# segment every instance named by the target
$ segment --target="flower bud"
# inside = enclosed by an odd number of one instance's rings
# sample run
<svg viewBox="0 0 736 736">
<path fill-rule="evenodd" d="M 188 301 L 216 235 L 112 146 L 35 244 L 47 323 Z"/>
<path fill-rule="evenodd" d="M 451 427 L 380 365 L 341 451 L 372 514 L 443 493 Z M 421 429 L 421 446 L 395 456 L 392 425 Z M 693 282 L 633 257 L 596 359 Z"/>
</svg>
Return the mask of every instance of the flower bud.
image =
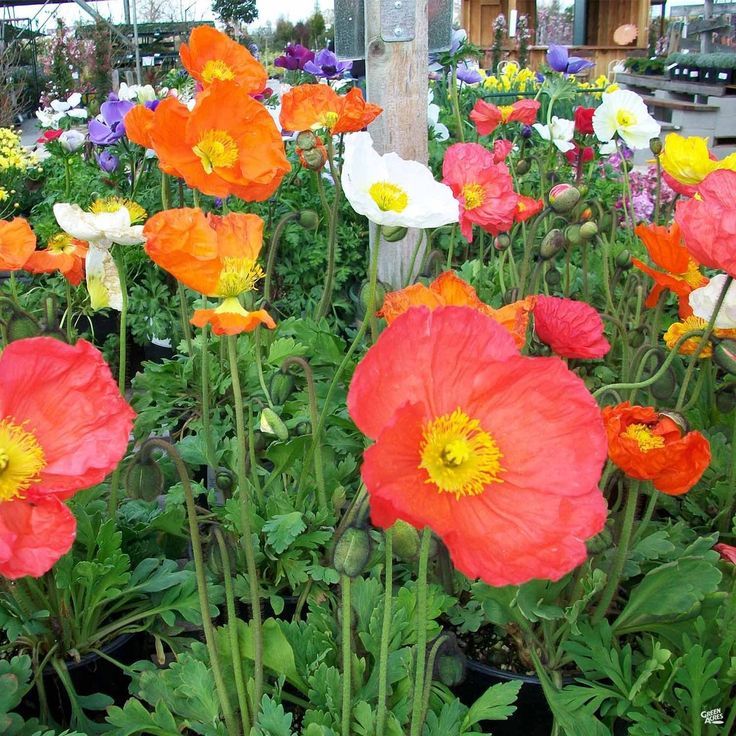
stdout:
<svg viewBox="0 0 736 736">
<path fill-rule="evenodd" d="M 256 430 L 253 437 L 253 447 L 256 452 L 261 452 L 267 448 L 268 442 L 263 432 Z"/>
<path fill-rule="evenodd" d="M 658 137 L 654 137 L 650 139 L 649 144 L 650 151 L 656 156 L 662 153 L 663 147 L 662 140 Z"/>
<path fill-rule="evenodd" d="M 615 263 L 617 267 L 623 270 L 629 270 L 633 265 L 631 255 L 628 250 L 623 250 L 617 255 L 615 259 Z"/>
<path fill-rule="evenodd" d="M 520 159 L 516 165 L 516 174 L 523 175 L 529 172 L 531 168 L 531 162 L 527 159 Z"/>
<path fill-rule="evenodd" d="M 555 255 L 565 246 L 565 237 L 560 229 L 555 228 L 548 232 L 542 241 L 540 248 L 540 257 L 544 260 L 548 260 L 555 257 Z"/>
<path fill-rule="evenodd" d="M 305 168 L 315 171 L 322 169 L 327 161 L 327 152 L 324 146 L 320 144 L 316 147 L 307 149 L 297 148 L 297 151 L 300 161 Z"/>
<path fill-rule="evenodd" d="M 295 380 L 293 375 L 279 371 L 272 377 L 269 389 L 271 397 L 274 403 L 278 405 L 283 405 L 293 391 L 295 384 Z"/>
<path fill-rule="evenodd" d="M 589 189 L 588 185 L 584 183 L 580 183 L 577 187 L 581 195 L 581 197 L 583 197 L 588 193 Z"/>
<path fill-rule="evenodd" d="M 367 282 L 361 286 L 359 297 L 359 301 L 363 315 L 368 308 L 369 294 L 369 288 L 370 284 Z M 377 282 L 376 287 L 376 291 L 374 305 L 374 307 L 377 311 L 382 305 L 386 295 L 386 288 L 381 282 Z"/>
<path fill-rule="evenodd" d="M 509 248 L 511 244 L 511 240 L 508 234 L 502 233 L 495 237 L 494 242 L 494 247 L 499 251 L 504 251 Z"/>
<path fill-rule="evenodd" d="M 319 224 L 319 215 L 313 210 L 303 210 L 300 214 L 298 222 L 300 226 L 307 230 L 316 230 Z"/>
<path fill-rule="evenodd" d="M 23 312 L 17 311 L 6 322 L 7 341 L 12 342 L 21 339 L 35 337 L 41 334 L 41 329 L 39 324 L 29 315 Z"/>
<path fill-rule="evenodd" d="M 309 422 L 306 421 L 298 423 L 295 429 L 295 434 L 298 436 L 305 436 L 311 433 L 311 426 Z"/>
<path fill-rule="evenodd" d="M 226 494 L 230 494 L 233 490 L 235 486 L 235 476 L 228 468 L 218 468 L 215 474 L 215 484 L 216 488 Z"/>
<path fill-rule="evenodd" d="M 151 459 L 145 461 L 138 458 L 128 466 L 124 482 L 127 493 L 130 498 L 151 501 L 164 492 L 164 479 L 163 474 L 157 462 Z"/>
<path fill-rule="evenodd" d="M 402 520 L 397 520 L 391 528 L 393 539 L 393 553 L 400 559 L 406 561 L 410 561 L 416 558 L 419 552 L 420 546 L 420 538 L 417 529 L 408 523 Z"/>
<path fill-rule="evenodd" d="M 722 413 L 729 413 L 735 409 L 736 409 L 736 384 L 731 383 L 724 386 L 717 390 L 715 397 L 716 408 Z"/>
<path fill-rule="evenodd" d="M 435 662 L 434 678 L 439 680 L 448 687 L 453 687 L 458 685 L 465 679 L 466 663 L 466 658 L 454 635 L 447 633 L 447 639 L 440 646 Z"/>
<path fill-rule="evenodd" d="M 598 235 L 598 227 L 596 223 L 592 221 L 588 221 L 583 223 L 580 227 L 580 235 L 583 241 L 587 241 L 591 240 Z"/>
<path fill-rule="evenodd" d="M 560 184 L 553 187 L 549 193 L 549 203 L 551 208 L 558 213 L 564 213 L 569 212 L 573 209 L 580 199 L 581 195 L 580 190 L 569 184 Z"/>
<path fill-rule="evenodd" d="M 284 441 L 288 439 L 289 434 L 285 424 L 276 413 L 271 408 L 267 407 L 262 410 L 259 426 L 262 433 L 268 435 L 275 436 L 280 440 Z"/>
<path fill-rule="evenodd" d="M 574 245 L 578 245 L 582 242 L 581 233 L 581 226 L 577 224 L 569 225 L 565 230 L 565 239 L 569 244 Z"/>
<path fill-rule="evenodd" d="M 712 360 L 715 364 L 728 373 L 732 375 L 736 375 L 736 340 L 727 339 L 718 341 L 713 350 Z"/>
<path fill-rule="evenodd" d="M 677 387 L 677 379 L 675 373 L 671 366 L 649 387 L 653 395 L 657 400 L 664 401 L 673 397 Z"/>
<path fill-rule="evenodd" d="M 368 531 L 363 528 L 347 527 L 335 544 L 333 555 L 333 566 L 338 573 L 346 575 L 351 578 L 359 576 L 363 571 L 370 557 L 372 544 Z"/>
<path fill-rule="evenodd" d="M 610 548 L 613 542 L 613 537 L 611 525 L 607 523 L 601 531 L 601 532 L 586 541 L 586 546 L 588 553 L 592 555 L 601 553 Z"/>
<path fill-rule="evenodd" d="M 550 268 L 545 275 L 545 281 L 549 287 L 553 287 L 558 286 L 561 282 L 562 278 L 561 274 L 558 270 L 554 268 Z"/>
<path fill-rule="evenodd" d="M 576 219 L 582 223 L 584 223 L 592 219 L 593 213 L 591 207 L 584 206 L 579 208 L 579 213 Z"/>
<path fill-rule="evenodd" d="M 403 240 L 406 236 L 408 231 L 406 227 L 400 226 L 384 226 L 381 232 L 383 240 L 387 242 L 394 243 Z"/>
<path fill-rule="evenodd" d="M 675 423 L 680 429 L 683 434 L 687 434 L 690 430 L 690 427 L 685 417 L 679 413 L 671 411 L 663 411 L 658 413 L 660 417 L 666 417 Z"/>
<path fill-rule="evenodd" d="M 320 141 L 314 132 L 310 130 L 306 130 L 299 133 L 296 138 L 296 147 L 303 150 L 310 150 L 316 147 Z"/>
</svg>

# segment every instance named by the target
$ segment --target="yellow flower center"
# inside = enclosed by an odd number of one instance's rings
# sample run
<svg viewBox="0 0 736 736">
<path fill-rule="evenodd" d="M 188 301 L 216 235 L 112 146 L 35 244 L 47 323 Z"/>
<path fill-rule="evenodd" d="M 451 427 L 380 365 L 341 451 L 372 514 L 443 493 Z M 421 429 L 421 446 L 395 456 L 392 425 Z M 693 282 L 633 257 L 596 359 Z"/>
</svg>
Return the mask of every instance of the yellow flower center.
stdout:
<svg viewBox="0 0 736 736">
<path fill-rule="evenodd" d="M 666 444 L 663 436 L 655 435 L 647 425 L 636 423 L 628 426 L 623 436 L 636 441 L 640 450 L 646 453 L 653 449 L 661 448 Z"/>
<path fill-rule="evenodd" d="M 499 106 L 499 111 L 501 112 L 502 122 L 505 123 L 508 121 L 514 109 L 510 104 L 506 106 Z"/>
<path fill-rule="evenodd" d="M 238 159 L 239 153 L 237 143 L 230 134 L 223 130 L 217 130 L 213 129 L 205 132 L 198 144 L 191 149 L 200 159 L 205 172 L 210 175 L 215 167 L 228 168 L 234 166 Z"/>
<path fill-rule="evenodd" d="M 482 205 L 486 197 L 486 193 L 484 189 L 480 184 L 475 183 L 473 184 L 466 184 L 463 188 L 464 205 L 466 210 L 472 210 Z"/>
<path fill-rule="evenodd" d="M 330 130 L 334 127 L 338 120 L 339 116 L 337 112 L 331 111 L 327 111 L 321 115 L 319 121 L 318 125 L 313 127 L 318 128 L 324 127 Z"/>
<path fill-rule="evenodd" d="M 41 447 L 33 434 L 8 419 L 2 419 L 0 423 L 0 503 L 22 496 L 24 491 L 39 480 L 39 474 L 45 465 L 45 457 Z"/>
<path fill-rule="evenodd" d="M 458 408 L 454 412 L 439 417 L 427 423 L 424 428 L 421 446 L 421 461 L 419 467 L 426 470 L 429 476 L 426 482 L 434 484 L 439 492 L 453 493 L 457 497 L 482 494 L 488 484 L 500 481 L 499 475 L 503 470 L 500 461 L 503 456 L 493 438 L 482 429 L 479 422 L 471 418 Z"/>
<path fill-rule="evenodd" d="M 693 288 L 698 288 L 702 286 L 704 281 L 703 275 L 697 263 L 694 259 L 690 258 L 688 264 L 686 272 L 681 275 L 682 279 L 690 286 Z"/>
<path fill-rule="evenodd" d="M 385 211 L 401 212 L 408 206 L 408 195 L 402 188 L 389 182 L 376 182 L 369 188 L 369 193 L 378 206 L 380 210 Z"/>
<path fill-rule="evenodd" d="M 140 205 L 134 201 L 126 198 L 113 196 L 102 199 L 98 199 L 90 206 L 89 211 L 96 214 L 117 212 L 123 207 L 127 209 L 130 217 L 131 224 L 138 224 L 144 221 L 147 215 L 146 210 Z"/>
<path fill-rule="evenodd" d="M 202 72 L 203 81 L 209 84 L 216 80 L 231 80 L 235 79 L 234 71 L 222 60 L 217 59 L 207 61 L 204 66 Z"/>
<path fill-rule="evenodd" d="M 59 255 L 68 253 L 72 253 L 76 250 L 71 236 L 65 233 L 58 233 L 49 240 L 47 244 L 47 250 L 54 255 Z"/>
<path fill-rule="evenodd" d="M 617 126 L 625 128 L 634 125 L 637 121 L 635 116 L 629 111 L 621 109 L 617 112 L 616 116 Z"/>
<path fill-rule="evenodd" d="M 251 259 L 224 257 L 223 266 L 216 288 L 216 295 L 225 298 L 236 297 L 242 293 L 252 290 L 259 279 L 263 277 L 264 273 L 260 265 Z"/>
</svg>

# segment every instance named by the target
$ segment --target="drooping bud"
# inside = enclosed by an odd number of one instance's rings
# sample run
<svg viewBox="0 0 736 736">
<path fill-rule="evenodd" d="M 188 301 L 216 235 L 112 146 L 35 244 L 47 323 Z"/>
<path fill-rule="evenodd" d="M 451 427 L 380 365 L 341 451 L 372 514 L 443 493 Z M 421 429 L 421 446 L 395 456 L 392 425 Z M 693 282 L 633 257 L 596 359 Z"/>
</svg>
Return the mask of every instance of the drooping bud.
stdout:
<svg viewBox="0 0 736 736">
<path fill-rule="evenodd" d="M 295 379 L 293 375 L 287 372 L 278 371 L 272 378 L 269 389 L 271 397 L 274 403 L 278 405 L 283 405 L 291 394 L 295 386 Z"/>
<path fill-rule="evenodd" d="M 363 315 L 369 307 L 369 288 L 370 284 L 367 282 L 361 286 L 359 297 L 359 301 L 362 312 Z M 377 311 L 382 306 L 386 295 L 386 288 L 381 282 L 377 282 L 376 289 L 374 306 Z"/>
<path fill-rule="evenodd" d="M 617 267 L 623 270 L 628 270 L 633 267 L 632 259 L 631 255 L 629 251 L 625 249 L 616 256 L 615 261 Z"/>
<path fill-rule="evenodd" d="M 496 250 L 500 251 L 504 251 L 508 249 L 511 244 L 511 240 L 508 234 L 504 233 L 497 235 L 494 239 L 494 246 Z"/>
<path fill-rule="evenodd" d="M 309 170 L 318 171 L 324 167 L 328 159 L 327 149 L 320 142 L 317 146 L 308 149 L 296 148 L 301 164 Z"/>
<path fill-rule="evenodd" d="M 35 337 L 41 334 L 41 327 L 31 316 L 21 311 L 16 311 L 6 322 L 7 341 L 12 342 L 21 339 Z"/>
<path fill-rule="evenodd" d="M 736 375 L 736 340 L 727 339 L 718 341 L 713 350 L 712 358 L 714 363 L 731 375 Z"/>
<path fill-rule="evenodd" d="M 545 275 L 545 281 L 549 287 L 553 287 L 558 286 L 561 282 L 562 278 L 561 274 L 558 270 L 554 268 L 550 268 Z"/>
<path fill-rule="evenodd" d="M 335 544 L 333 556 L 333 566 L 337 572 L 352 578 L 359 576 L 363 571 L 370 557 L 372 545 L 369 533 L 366 529 L 352 526 L 345 529 Z"/>
<path fill-rule="evenodd" d="M 531 163 L 529 159 L 520 159 L 516 165 L 516 174 L 523 175 L 529 172 L 531 168 Z"/>
<path fill-rule="evenodd" d="M 256 430 L 253 436 L 253 447 L 256 452 L 261 452 L 267 448 L 268 442 L 266 437 L 264 433 L 260 431 Z"/>
<path fill-rule="evenodd" d="M 610 548 L 613 543 L 612 525 L 607 523 L 601 531 L 593 537 L 587 540 L 586 546 L 589 555 L 599 554 Z"/>
<path fill-rule="evenodd" d="M 580 200 L 581 194 L 579 189 L 569 184 L 558 184 L 551 189 L 549 193 L 549 203 L 551 208 L 558 213 L 565 213 L 571 211 Z"/>
<path fill-rule="evenodd" d="M 274 436 L 283 441 L 287 440 L 290 435 L 286 426 L 279 416 L 270 407 L 266 407 L 262 411 L 259 425 L 260 429 L 264 434 Z"/>
<path fill-rule="evenodd" d="M 381 231 L 382 237 L 386 242 L 394 243 L 403 240 L 406 236 L 408 229 L 402 226 L 384 226 Z"/>
<path fill-rule="evenodd" d="M 670 366 L 650 387 L 653 396 L 662 402 L 673 397 L 677 387 L 677 378 L 674 369 Z"/>
<path fill-rule="evenodd" d="M 295 141 L 296 147 L 305 150 L 309 150 L 315 148 L 321 141 L 312 130 L 305 130 L 298 134 Z"/>
<path fill-rule="evenodd" d="M 589 241 L 596 237 L 598 233 L 598 227 L 596 223 L 592 221 L 588 221 L 583 223 L 580 227 L 580 234 L 581 238 L 585 241 Z"/>
<path fill-rule="evenodd" d="M 453 634 L 447 633 L 445 641 L 441 644 L 435 660 L 435 667 L 434 676 L 448 687 L 453 687 L 458 685 L 465 679 L 466 663 L 466 657 Z"/>
<path fill-rule="evenodd" d="M 565 239 L 569 244 L 574 245 L 578 245 L 582 242 L 581 233 L 580 235 L 581 226 L 577 224 L 573 224 L 568 226 L 565 230 Z"/>
<path fill-rule="evenodd" d="M 151 458 L 146 460 L 139 456 L 136 460 L 130 463 L 126 473 L 124 482 L 127 493 L 130 498 L 151 501 L 157 498 L 164 491 L 164 479 L 163 474 L 157 462 Z"/>
<path fill-rule="evenodd" d="M 315 230 L 319 224 L 319 215 L 313 210 L 303 210 L 300 214 L 298 222 L 300 226 L 307 230 Z"/>
<path fill-rule="evenodd" d="M 543 260 L 548 260 L 554 257 L 565 245 L 565 237 L 560 229 L 555 228 L 549 231 L 545 236 L 541 243 L 539 252 L 540 256 Z"/>
<path fill-rule="evenodd" d="M 420 538 L 417 529 L 408 523 L 402 520 L 397 520 L 391 528 L 393 539 L 393 553 L 400 559 L 406 561 L 410 561 L 416 558 L 419 552 L 420 546 Z"/>
<path fill-rule="evenodd" d="M 650 139 L 649 144 L 650 151 L 656 156 L 662 153 L 663 147 L 662 140 L 658 137 L 654 137 Z"/>
<path fill-rule="evenodd" d="M 217 468 L 215 475 L 215 485 L 217 489 L 228 495 L 232 492 L 235 487 L 235 476 L 228 468 Z"/>
</svg>

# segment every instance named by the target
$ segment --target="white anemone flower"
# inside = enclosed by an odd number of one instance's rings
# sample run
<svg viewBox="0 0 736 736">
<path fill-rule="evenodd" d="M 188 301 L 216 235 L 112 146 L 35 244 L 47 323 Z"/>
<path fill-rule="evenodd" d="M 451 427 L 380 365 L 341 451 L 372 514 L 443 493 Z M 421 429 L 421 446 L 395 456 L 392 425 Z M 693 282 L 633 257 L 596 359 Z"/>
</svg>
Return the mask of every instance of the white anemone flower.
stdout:
<svg viewBox="0 0 736 736">
<path fill-rule="evenodd" d="M 599 144 L 599 154 L 602 156 L 609 156 L 617 152 L 617 146 L 614 140 Z"/>
<path fill-rule="evenodd" d="M 439 122 L 440 108 L 434 101 L 433 92 L 430 88 L 428 92 L 428 124 L 429 130 L 435 140 L 440 141 L 445 141 L 449 139 L 449 130 L 445 125 Z"/>
<path fill-rule="evenodd" d="M 85 134 L 78 130 L 72 129 L 63 132 L 59 137 L 59 143 L 64 150 L 70 153 L 76 152 L 78 150 L 84 145 L 86 137 Z"/>
<path fill-rule="evenodd" d="M 707 285 L 693 290 L 689 296 L 689 303 L 695 316 L 707 321 L 710 320 L 727 278 L 727 274 L 718 274 L 710 279 Z M 736 283 L 732 283 L 729 288 L 716 318 L 714 326 L 718 329 L 736 329 Z"/>
<path fill-rule="evenodd" d="M 573 120 L 553 116 L 549 125 L 544 125 L 540 123 L 536 123 L 532 126 L 544 140 L 551 142 L 563 153 L 573 149 L 575 146 L 572 142 L 575 130 L 575 124 Z"/>
<path fill-rule="evenodd" d="M 378 154 L 373 147 L 373 142 L 368 132 L 352 133 L 346 137 L 342 182 L 344 192 L 354 210 L 378 225 L 423 228 L 433 228 L 457 222 L 459 217 L 459 207 L 449 187 L 436 181 L 428 168 L 419 162 L 401 159 L 396 153 Z"/>
<path fill-rule="evenodd" d="M 35 114 L 42 128 L 57 128 L 63 114 L 54 112 L 52 108 L 48 107 L 46 108 L 38 109 Z"/>
<path fill-rule="evenodd" d="M 117 96 L 119 100 L 136 102 L 142 104 L 156 99 L 156 93 L 152 85 L 132 85 L 122 82 L 117 92 Z"/>
<path fill-rule="evenodd" d="M 50 103 L 53 111 L 58 114 L 60 118 L 66 115 L 74 118 L 85 119 L 88 114 L 86 109 L 79 107 L 82 98 L 80 93 L 73 93 L 68 97 L 66 101 L 58 100 L 54 100 Z"/>
<path fill-rule="evenodd" d="M 613 140 L 617 134 L 632 150 L 648 149 L 650 140 L 659 135 L 661 128 L 660 124 L 650 115 L 642 98 L 634 92 L 629 90 L 616 90 L 610 93 L 603 93 L 601 105 L 595 110 L 592 121 L 594 131 L 599 140 L 604 143 Z"/>
</svg>

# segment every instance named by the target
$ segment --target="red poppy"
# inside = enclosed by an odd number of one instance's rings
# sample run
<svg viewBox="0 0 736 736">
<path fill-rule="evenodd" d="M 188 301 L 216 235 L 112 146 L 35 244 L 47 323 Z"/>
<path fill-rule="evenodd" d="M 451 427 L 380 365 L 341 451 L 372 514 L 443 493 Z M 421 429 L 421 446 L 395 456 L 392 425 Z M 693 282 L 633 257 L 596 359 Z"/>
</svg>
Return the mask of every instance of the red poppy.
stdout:
<svg viewBox="0 0 736 736">
<path fill-rule="evenodd" d="M 655 307 L 662 293 L 667 289 L 678 296 L 680 317 L 685 318 L 692 315 L 692 309 L 689 304 L 689 295 L 695 289 L 707 284 L 708 280 L 701 272 L 697 263 L 690 255 L 683 242 L 680 227 L 675 223 L 668 228 L 656 225 L 638 224 L 634 231 L 644 244 L 652 261 L 665 271 L 659 271 L 648 266 L 638 259 L 633 258 L 632 262 L 634 266 L 654 279 L 655 283 L 644 304 L 649 308 Z"/>
<path fill-rule="evenodd" d="M 78 287 L 84 275 L 84 266 L 88 248 L 88 243 L 74 238 L 65 233 L 61 233 L 49 239 L 46 249 L 34 251 L 24 265 L 24 270 L 33 273 L 50 273 L 58 271 L 73 285 Z"/>
<path fill-rule="evenodd" d="M 718 552 L 721 558 L 736 565 L 736 547 L 723 543 L 719 543 L 714 545 L 713 549 Z"/>
<path fill-rule="evenodd" d="M 519 122 L 523 124 L 530 125 L 534 123 L 541 104 L 535 100 L 524 99 L 507 106 L 497 106 L 479 99 L 470 114 L 470 118 L 476 126 L 479 135 L 483 136 L 492 133 L 499 125 L 511 122 Z"/>
<path fill-rule="evenodd" d="M 180 48 L 180 57 L 183 65 L 192 76 L 205 87 L 216 81 L 231 81 L 239 85 L 246 94 L 257 94 L 262 92 L 266 85 L 268 75 L 263 65 L 255 59 L 245 47 L 231 39 L 225 34 L 210 26 L 200 26 L 193 29 L 189 38 L 189 44 L 182 44 Z"/>
<path fill-rule="evenodd" d="M 533 312 L 536 333 L 540 340 L 549 346 L 557 355 L 567 358 L 595 359 L 601 358 L 609 352 L 610 345 L 603 333 L 603 322 L 597 311 L 587 303 L 564 298 L 539 295 L 536 300 Z"/>
<path fill-rule="evenodd" d="M 513 189 L 513 180 L 505 164 L 495 162 L 493 154 L 481 145 L 474 143 L 457 143 L 447 149 L 443 164 L 443 182 L 452 189 L 453 194 L 460 204 L 460 230 L 467 241 L 472 241 L 472 228 L 475 223 L 494 236 L 509 230 L 513 224 L 519 196 Z"/>
<path fill-rule="evenodd" d="M 544 209 L 544 201 L 541 199 L 519 195 L 515 216 L 515 222 L 523 222 L 536 215 Z"/>
<path fill-rule="evenodd" d="M 50 142 L 57 139 L 62 135 L 63 131 L 62 129 L 49 129 L 44 131 L 42 135 L 38 138 L 36 142 L 43 144 Z"/>
<path fill-rule="evenodd" d="M 126 451 L 134 413 L 119 393 L 116 382 L 98 350 L 83 340 L 72 346 L 51 338 L 40 337 L 11 342 L 0 355 L 0 550 L 0 575 L 13 579 L 27 575 L 37 577 L 48 571 L 60 556 L 66 553 L 74 540 L 76 524 L 73 515 L 62 502 L 80 490 L 100 483 L 117 464 Z"/>
<path fill-rule="evenodd" d="M 445 307 L 432 311 L 422 308 L 411 309 L 387 328 L 357 367 L 348 394 L 348 410 L 361 431 L 376 442 L 364 454 L 362 477 L 370 496 L 372 521 L 385 529 L 400 519 L 418 528 L 430 527 L 446 543 L 455 566 L 470 578 L 478 577 L 492 585 L 520 584 L 534 578 L 557 580 L 586 559 L 585 540 L 602 530 L 608 509 L 598 486 L 607 447 L 600 412 L 581 380 L 556 358 L 533 358 L 520 356 L 510 335 L 496 322 L 471 308 Z"/>
<path fill-rule="evenodd" d="M 575 131 L 582 135 L 590 135 L 594 134 L 593 123 L 593 116 L 595 112 L 595 108 L 591 108 L 579 106 L 574 111 Z"/>
<path fill-rule="evenodd" d="M 711 454 L 708 440 L 698 431 L 684 433 L 679 425 L 669 416 L 657 413 L 653 407 L 632 406 L 628 401 L 618 405 L 604 407 L 602 413 L 608 438 L 608 457 L 629 476 L 635 479 L 651 481 L 656 489 L 669 495 L 681 495 L 691 489 L 699 480 L 710 462 Z"/>
<path fill-rule="evenodd" d="M 22 269 L 27 260 L 34 251 L 36 246 L 36 237 L 27 221 L 19 217 L 9 221 L 0 220 L 0 271 L 13 271 Z"/>
<path fill-rule="evenodd" d="M 581 163 L 588 163 L 594 159 L 594 150 L 591 146 L 581 147 L 576 144 L 574 148 L 565 152 L 565 156 L 569 163 L 575 166 Z M 580 158 L 582 154 L 582 159 Z"/>
<path fill-rule="evenodd" d="M 686 248 L 696 261 L 708 267 L 720 269 L 736 278 L 736 209 L 733 204 L 736 200 L 736 171 L 724 170 L 715 171 L 709 174 L 698 187 L 698 195 L 691 200 L 677 202 L 675 219 L 682 231 Z"/>
</svg>

